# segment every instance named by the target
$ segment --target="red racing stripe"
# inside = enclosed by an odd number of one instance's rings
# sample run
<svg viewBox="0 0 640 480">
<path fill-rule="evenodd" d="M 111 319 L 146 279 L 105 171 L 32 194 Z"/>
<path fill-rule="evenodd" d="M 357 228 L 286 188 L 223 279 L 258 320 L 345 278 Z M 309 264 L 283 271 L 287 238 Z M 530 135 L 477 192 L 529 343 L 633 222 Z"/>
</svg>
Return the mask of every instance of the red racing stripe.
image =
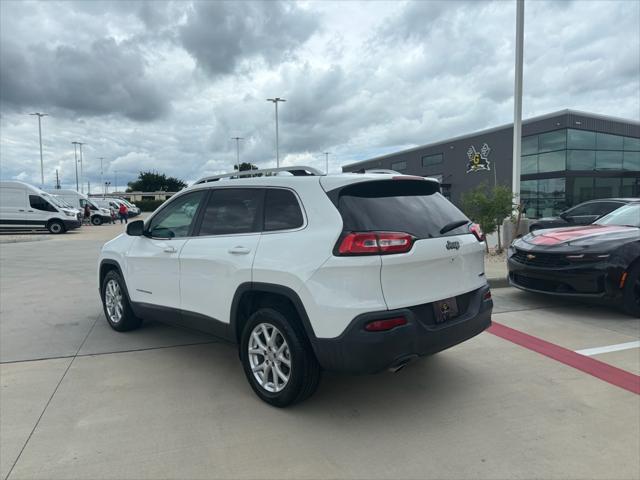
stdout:
<svg viewBox="0 0 640 480">
<path fill-rule="evenodd" d="M 570 350 L 498 323 L 494 322 L 487 331 L 499 337 L 563 363 L 621 388 L 640 395 L 640 376 L 631 373 L 595 359 L 582 355 Z"/>
</svg>

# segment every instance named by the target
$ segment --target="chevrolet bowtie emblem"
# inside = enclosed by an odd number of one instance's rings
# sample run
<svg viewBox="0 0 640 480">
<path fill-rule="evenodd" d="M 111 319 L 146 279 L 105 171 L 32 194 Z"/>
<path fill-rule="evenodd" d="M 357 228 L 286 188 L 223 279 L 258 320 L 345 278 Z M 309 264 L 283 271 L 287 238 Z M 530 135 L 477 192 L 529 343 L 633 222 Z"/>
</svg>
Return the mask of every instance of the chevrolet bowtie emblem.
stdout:
<svg viewBox="0 0 640 480">
<path fill-rule="evenodd" d="M 443 303 L 440 308 L 442 313 L 447 313 L 450 309 L 449 305 L 447 303 Z"/>
<path fill-rule="evenodd" d="M 536 258 L 536 255 L 531 254 L 527 254 L 527 257 L 526 255 L 527 260 L 532 260 Z"/>
</svg>

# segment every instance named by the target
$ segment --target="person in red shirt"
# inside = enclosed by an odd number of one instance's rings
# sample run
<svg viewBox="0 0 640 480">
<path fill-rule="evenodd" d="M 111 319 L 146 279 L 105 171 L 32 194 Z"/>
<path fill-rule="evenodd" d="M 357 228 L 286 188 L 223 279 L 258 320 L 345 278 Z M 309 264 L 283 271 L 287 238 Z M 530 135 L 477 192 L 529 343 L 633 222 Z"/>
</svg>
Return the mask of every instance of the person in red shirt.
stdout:
<svg viewBox="0 0 640 480">
<path fill-rule="evenodd" d="M 122 224 L 124 219 L 124 223 L 128 223 L 128 211 L 127 207 L 123 204 L 120 204 L 119 211 L 120 223 Z"/>
</svg>

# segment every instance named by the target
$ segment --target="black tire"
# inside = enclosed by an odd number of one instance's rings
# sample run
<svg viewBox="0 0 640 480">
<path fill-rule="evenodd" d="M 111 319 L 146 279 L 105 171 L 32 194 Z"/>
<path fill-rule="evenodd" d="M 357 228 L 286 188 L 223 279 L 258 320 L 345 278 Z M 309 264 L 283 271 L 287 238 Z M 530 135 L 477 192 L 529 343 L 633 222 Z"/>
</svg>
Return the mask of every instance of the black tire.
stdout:
<svg viewBox="0 0 640 480">
<path fill-rule="evenodd" d="M 240 356 L 248 382 L 258 397 L 267 403 L 280 408 L 299 403 L 313 394 L 317 388 L 321 377 L 321 370 L 305 332 L 294 313 L 269 307 L 257 309 L 249 318 L 243 329 L 240 345 Z M 290 367 L 288 380 L 283 389 L 277 392 L 270 392 L 262 386 L 254 375 L 249 356 L 249 343 L 253 330 L 261 324 L 267 324 L 276 328 L 287 343 L 289 350 Z M 266 363 L 266 357 L 262 360 Z"/>
<path fill-rule="evenodd" d="M 101 225 L 103 222 L 102 218 L 98 215 L 93 215 L 95 216 L 91 217 L 91 221 L 92 225 L 97 226 Z"/>
<path fill-rule="evenodd" d="M 132 330 L 139 328 L 142 323 L 141 319 L 135 316 L 130 304 L 124 282 L 119 273 L 115 270 L 110 270 L 105 276 L 102 282 L 101 289 L 101 297 L 105 316 L 111 327 L 115 330 L 121 332 Z M 109 312 L 110 309 L 107 304 L 107 289 L 112 282 L 115 282 L 119 288 L 121 307 L 121 314 L 119 318 L 115 315 Z"/>
<path fill-rule="evenodd" d="M 66 229 L 63 222 L 59 220 L 52 220 L 47 224 L 47 228 L 50 233 L 55 234 L 61 234 L 66 232 Z"/>
<path fill-rule="evenodd" d="M 628 272 L 623 291 L 623 310 L 630 315 L 640 317 L 640 262 L 637 262 Z"/>
</svg>

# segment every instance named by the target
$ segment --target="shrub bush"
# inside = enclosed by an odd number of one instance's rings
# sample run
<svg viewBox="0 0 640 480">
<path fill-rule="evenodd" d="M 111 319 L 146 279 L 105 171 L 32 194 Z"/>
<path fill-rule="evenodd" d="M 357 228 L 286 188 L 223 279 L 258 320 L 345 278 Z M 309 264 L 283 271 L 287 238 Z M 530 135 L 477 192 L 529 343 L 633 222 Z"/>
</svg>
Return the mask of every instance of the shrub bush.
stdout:
<svg viewBox="0 0 640 480">
<path fill-rule="evenodd" d="M 162 200 L 141 200 L 135 202 L 136 206 L 140 208 L 142 212 L 151 212 L 155 210 L 161 205 L 165 202 Z"/>
</svg>

